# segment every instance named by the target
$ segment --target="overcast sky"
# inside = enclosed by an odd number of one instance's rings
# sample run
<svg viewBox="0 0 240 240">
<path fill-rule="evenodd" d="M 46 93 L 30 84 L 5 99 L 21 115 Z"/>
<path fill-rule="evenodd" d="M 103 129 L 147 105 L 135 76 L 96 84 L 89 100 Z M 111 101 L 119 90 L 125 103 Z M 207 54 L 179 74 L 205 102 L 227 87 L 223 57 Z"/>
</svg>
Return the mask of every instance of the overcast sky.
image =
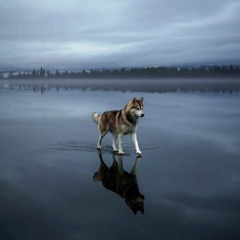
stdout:
<svg viewBox="0 0 240 240">
<path fill-rule="evenodd" d="M 43 67 L 49 69 L 69 69 L 156 66 L 164 66 L 194 64 L 240 64 L 240 0 L 127 0 L 121 0 L 117 1 L 107 0 L 0 0 L 0 71 L 11 69 L 30 69 Z"/>
</svg>

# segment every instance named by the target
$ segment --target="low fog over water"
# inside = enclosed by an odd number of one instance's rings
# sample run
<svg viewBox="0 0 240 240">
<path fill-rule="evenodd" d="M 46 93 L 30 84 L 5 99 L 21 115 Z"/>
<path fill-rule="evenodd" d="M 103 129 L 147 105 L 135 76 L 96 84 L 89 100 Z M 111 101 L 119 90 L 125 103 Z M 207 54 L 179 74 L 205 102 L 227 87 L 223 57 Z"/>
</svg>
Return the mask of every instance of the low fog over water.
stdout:
<svg viewBox="0 0 240 240">
<path fill-rule="evenodd" d="M 0 239 L 9 239 L 157 239 L 238 239 L 240 235 L 239 225 L 240 219 L 239 203 L 240 199 L 239 187 L 240 155 L 240 95 L 234 90 L 216 94 L 212 90 L 201 93 L 201 89 L 197 91 L 157 93 L 164 88 L 165 81 L 156 86 L 154 81 L 131 81 L 126 86 L 124 81 L 109 85 L 103 80 L 96 89 L 86 81 L 82 91 L 79 82 L 71 82 L 70 87 L 61 80 L 54 83 L 28 81 L 2 83 L 0 91 L 0 187 Z M 103 183 L 93 180 L 94 175 L 99 169 L 102 160 L 109 168 L 116 161 L 119 166 L 122 162 L 125 171 L 130 173 L 136 161 L 136 156 L 130 136 L 124 136 L 124 150 L 126 154 L 121 158 L 117 155 L 112 156 L 110 134 L 103 139 L 101 156 L 96 148 L 98 133 L 96 125 L 92 122 L 91 115 L 94 111 L 101 113 L 107 110 L 122 109 L 131 98 L 144 96 L 144 118 L 140 119 L 138 129 L 138 142 L 143 155 L 138 161 L 136 178 L 140 193 L 144 195 L 144 215 L 140 211 L 135 215 L 122 197 L 104 187 Z M 176 81 L 166 86 L 167 89 L 180 88 Z M 41 88 L 37 86 L 45 86 L 41 95 Z"/>
</svg>

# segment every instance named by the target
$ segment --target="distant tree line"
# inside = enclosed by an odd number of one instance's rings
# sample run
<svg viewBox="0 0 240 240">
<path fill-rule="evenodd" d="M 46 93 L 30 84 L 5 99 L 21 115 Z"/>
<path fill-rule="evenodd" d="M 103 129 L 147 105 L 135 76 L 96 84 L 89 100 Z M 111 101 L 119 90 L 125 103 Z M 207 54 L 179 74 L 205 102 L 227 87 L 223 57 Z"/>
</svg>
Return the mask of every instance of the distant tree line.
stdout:
<svg viewBox="0 0 240 240">
<path fill-rule="evenodd" d="M 25 79 L 46 78 L 51 79 L 58 78 L 73 78 L 84 79 L 89 78 L 94 79 L 110 79 L 114 78 L 121 79 L 128 79 L 135 78 L 139 79 L 144 78 L 224 78 L 229 77 L 233 78 L 240 77 L 240 67 L 235 65 L 225 65 L 221 66 L 216 65 L 212 66 L 188 67 L 157 67 L 135 68 L 107 69 L 98 69 L 75 71 L 64 71 L 56 70 L 54 73 L 41 67 L 39 70 L 35 69 L 30 71 L 9 72 L 8 78 L 13 79 Z"/>
</svg>

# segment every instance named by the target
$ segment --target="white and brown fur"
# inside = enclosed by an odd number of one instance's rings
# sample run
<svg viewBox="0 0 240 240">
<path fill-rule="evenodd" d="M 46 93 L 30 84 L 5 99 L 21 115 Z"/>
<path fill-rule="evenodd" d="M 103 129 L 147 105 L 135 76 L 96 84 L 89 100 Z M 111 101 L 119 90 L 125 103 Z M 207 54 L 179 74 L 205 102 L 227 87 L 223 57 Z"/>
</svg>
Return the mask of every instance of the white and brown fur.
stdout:
<svg viewBox="0 0 240 240">
<path fill-rule="evenodd" d="M 138 100 L 135 98 L 128 102 L 124 108 L 125 109 L 119 110 L 107 111 L 100 115 L 96 113 L 96 112 L 92 114 L 93 121 L 98 125 L 99 135 L 97 146 L 98 149 L 101 149 L 101 143 L 103 138 L 109 130 L 112 134 L 113 138 L 112 143 L 113 151 L 116 152 L 118 151 L 119 154 L 124 154 L 122 144 L 123 146 L 123 136 L 127 134 L 131 134 L 132 139 L 135 146 L 136 154 L 141 155 L 142 153 L 139 148 L 136 132 L 137 130 L 137 125 L 139 117 L 144 117 L 143 106 L 143 97 Z M 118 136 L 119 134 L 119 148 L 116 147 L 115 142 Z"/>
</svg>

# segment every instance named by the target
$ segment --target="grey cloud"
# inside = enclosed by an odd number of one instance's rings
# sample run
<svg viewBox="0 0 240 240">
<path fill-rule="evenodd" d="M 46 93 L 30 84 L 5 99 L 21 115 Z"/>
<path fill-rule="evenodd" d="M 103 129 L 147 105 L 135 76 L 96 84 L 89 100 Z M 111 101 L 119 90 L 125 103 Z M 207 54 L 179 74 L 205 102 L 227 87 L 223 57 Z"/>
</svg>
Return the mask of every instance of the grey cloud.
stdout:
<svg viewBox="0 0 240 240">
<path fill-rule="evenodd" d="M 12 0 L 1 4 L 0 29 L 0 43 L 2 47 L 0 51 L 1 68 L 12 67 L 20 67 L 24 68 L 44 66 L 72 68 L 111 67 L 134 66 L 149 66 L 179 64 L 239 64 L 240 60 L 236 53 L 240 51 L 240 45 L 239 41 L 240 31 L 238 26 L 240 3 L 234 0 L 228 1 L 224 0 L 218 1 L 180 1 L 172 0 L 167 2 L 153 0 L 149 2 L 143 0 L 139 1 L 123 1 L 119 2 L 105 1 L 54 1 L 28 2 L 24 0 L 16 1 Z"/>
</svg>

